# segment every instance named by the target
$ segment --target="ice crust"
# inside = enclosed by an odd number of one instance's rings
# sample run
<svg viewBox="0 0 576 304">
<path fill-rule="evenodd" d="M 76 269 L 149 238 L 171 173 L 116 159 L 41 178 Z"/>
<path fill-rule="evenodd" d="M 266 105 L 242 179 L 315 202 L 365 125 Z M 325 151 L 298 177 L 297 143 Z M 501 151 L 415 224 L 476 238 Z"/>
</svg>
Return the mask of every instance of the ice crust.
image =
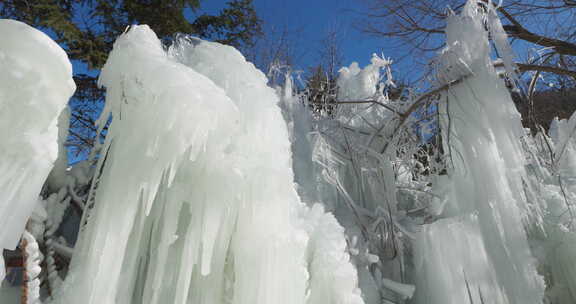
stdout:
<svg viewBox="0 0 576 304">
<path fill-rule="evenodd" d="M 22 235 L 27 220 L 34 208 L 43 184 L 51 170 L 59 152 L 57 139 L 58 133 L 57 122 L 60 114 L 65 108 L 76 87 L 72 79 L 72 67 L 65 52 L 51 39 L 45 34 L 23 23 L 12 20 L 0 19 L 0 71 L 0 127 L 0 171 L 2 175 L 0 181 L 0 252 L 4 249 L 15 249 Z"/>
<path fill-rule="evenodd" d="M 180 37 L 167 52 L 147 25 L 132 27 L 117 40 L 101 75 L 100 82 L 107 90 L 107 100 L 102 122 L 111 114 L 112 121 L 100 160 L 101 174 L 94 194 L 96 203 L 76 248 L 70 272 L 55 303 L 362 303 L 355 270 L 349 260 L 343 230 L 332 216 L 319 206 L 307 207 L 300 200 L 294 187 L 288 133 L 274 90 L 266 86 L 267 78 L 233 48 L 188 37 Z"/>
</svg>

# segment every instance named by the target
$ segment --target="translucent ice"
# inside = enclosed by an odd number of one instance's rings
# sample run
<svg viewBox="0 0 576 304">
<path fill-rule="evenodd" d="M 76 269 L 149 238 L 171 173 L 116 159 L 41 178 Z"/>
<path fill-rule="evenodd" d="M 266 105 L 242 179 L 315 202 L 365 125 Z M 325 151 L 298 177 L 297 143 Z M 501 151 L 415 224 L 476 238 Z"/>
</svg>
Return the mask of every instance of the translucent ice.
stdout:
<svg viewBox="0 0 576 304">
<path fill-rule="evenodd" d="M 482 303 L 541 303 L 544 295 L 544 280 L 537 272 L 536 261 L 530 250 L 524 224 L 531 206 L 524 195 L 523 183 L 525 159 L 520 140 L 524 136 L 519 115 L 502 80 L 496 74 L 490 56 L 490 46 L 484 22 L 484 11 L 478 8 L 478 1 L 468 1 L 461 14 L 449 17 L 447 28 L 447 47 L 439 60 L 441 77 L 445 81 L 461 81 L 445 91 L 440 98 L 441 124 L 445 146 L 444 151 L 448 151 L 450 164 L 447 203 L 441 216 L 450 218 L 432 224 L 424 230 L 419 242 L 417 254 L 421 267 L 417 275 L 422 283 L 417 286 L 420 303 Z M 475 248 L 473 253 L 465 253 L 470 248 Z"/>
</svg>

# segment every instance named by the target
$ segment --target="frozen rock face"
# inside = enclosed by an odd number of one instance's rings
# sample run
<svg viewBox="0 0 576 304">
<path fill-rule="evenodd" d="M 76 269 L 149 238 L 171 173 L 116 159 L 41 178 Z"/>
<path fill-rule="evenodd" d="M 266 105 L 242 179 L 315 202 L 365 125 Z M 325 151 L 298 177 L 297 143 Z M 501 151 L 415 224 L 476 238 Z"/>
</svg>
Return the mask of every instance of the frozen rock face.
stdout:
<svg viewBox="0 0 576 304">
<path fill-rule="evenodd" d="M 72 67 L 65 52 L 51 39 L 45 34 L 23 23 L 12 20 L 0 19 L 0 85 L 0 170 L 1 174 L 0 179 L 0 253 L 3 248 L 14 249 L 22 234 L 27 220 L 33 209 L 44 182 L 51 170 L 58 155 L 58 117 L 66 107 L 69 99 L 75 91 L 75 85 L 72 78 Z"/>
<path fill-rule="evenodd" d="M 441 97 L 441 123 L 451 167 L 445 190 L 446 204 L 439 220 L 424 229 L 417 243 L 416 262 L 418 266 L 417 303 L 542 303 L 544 295 L 544 281 L 537 272 L 534 258 L 529 248 L 524 224 L 529 215 L 531 208 L 524 194 L 525 158 L 520 142 L 523 132 L 518 114 L 503 82 L 497 75 L 492 65 L 487 31 L 499 27 L 490 22 L 500 22 L 489 15 L 495 13 L 490 3 L 486 11 L 480 10 L 477 1 L 469 1 L 461 15 L 449 17 L 446 31 L 448 47 L 440 59 L 440 72 L 446 82 L 464 79 L 445 92 Z M 495 43 L 503 43 L 502 38 Z"/>
<path fill-rule="evenodd" d="M 69 275 L 56 303 L 295 303 L 363 303 L 357 285 L 356 270 L 349 261 L 343 230 L 334 218 L 319 206 L 308 208 L 300 200 L 294 187 L 288 132 L 274 91 L 266 85 L 267 79 L 234 48 L 181 36 L 166 53 L 155 34 L 146 26 L 134 26 L 117 40 L 101 75 L 100 82 L 107 90 L 107 101 L 102 120 L 113 117 L 100 162 L 101 172 L 99 185 L 94 193 L 96 202 L 85 229 L 81 234 Z"/>
</svg>

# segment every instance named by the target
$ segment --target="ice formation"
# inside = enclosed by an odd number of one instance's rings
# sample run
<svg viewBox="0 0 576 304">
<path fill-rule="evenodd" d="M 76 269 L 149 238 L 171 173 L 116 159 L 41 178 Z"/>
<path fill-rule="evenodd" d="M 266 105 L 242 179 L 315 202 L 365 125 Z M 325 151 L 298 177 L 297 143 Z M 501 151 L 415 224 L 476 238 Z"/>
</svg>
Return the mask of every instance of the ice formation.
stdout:
<svg viewBox="0 0 576 304">
<path fill-rule="evenodd" d="M 279 98 L 266 84 L 267 78 L 232 47 L 181 36 L 166 53 L 160 41 L 147 26 L 133 26 L 117 40 L 101 75 L 100 82 L 107 90 L 107 101 L 102 119 L 113 118 L 99 161 L 100 173 L 94 195 L 96 202 L 77 246 L 69 274 L 55 303 L 362 303 L 354 267 L 350 262 L 342 229 L 333 217 L 318 205 L 309 208 L 301 202 L 294 187 L 288 132 L 277 103 Z"/>
<path fill-rule="evenodd" d="M 57 125 L 58 117 L 67 104 L 68 100 L 75 90 L 75 85 L 72 79 L 72 67 L 65 52 L 51 39 L 44 33 L 18 21 L 0 19 L 0 36 L 2 40 L 0 47 L 0 124 L 0 137 L 2 141 L 0 148 L 0 171 L 3 175 L 0 179 L 0 222 L 3 226 L 0 230 L 0 253 L 4 248 L 14 249 L 20 240 L 27 220 L 34 208 L 44 181 L 50 172 L 59 152 L 57 142 L 58 130 Z"/>
<path fill-rule="evenodd" d="M 349 67 L 344 67 L 339 70 L 338 85 L 338 95 L 341 100 L 362 100 L 372 98 L 378 94 L 378 86 L 381 84 L 382 78 L 380 71 L 382 68 L 386 68 L 386 82 L 382 83 L 384 85 L 394 85 L 391 75 L 391 71 L 389 67 L 392 62 L 375 54 L 373 54 L 369 65 L 363 68 L 360 68 L 357 62 L 353 62 Z"/>
<path fill-rule="evenodd" d="M 524 195 L 525 159 L 520 140 L 524 135 L 519 115 L 502 80 L 496 74 L 490 56 L 490 46 L 484 20 L 484 14 L 475 1 L 469 1 L 460 15 L 449 17 L 447 24 L 447 47 L 439 61 L 441 79 L 446 83 L 452 81 L 456 83 L 441 95 L 440 112 L 445 148 L 450 157 L 449 177 L 443 180 L 438 178 L 437 189 L 445 198 L 445 204 L 439 220 L 425 227 L 416 243 L 416 253 L 417 303 L 541 303 L 544 296 L 544 282 L 536 268 L 536 260 L 530 251 L 525 224 L 532 207 Z"/>
<path fill-rule="evenodd" d="M 43 203 L 47 216 L 30 220 L 25 238 L 29 244 L 45 243 L 48 284 L 55 289 L 53 303 L 150 303 L 309 303 L 425 303 L 429 304 L 492 303 L 573 303 L 576 299 L 576 237 L 574 201 L 576 189 L 576 113 L 568 120 L 554 121 L 548 135 L 527 136 L 502 77 L 515 80 L 514 56 L 491 1 L 470 0 L 460 14 L 448 17 L 447 45 L 437 60 L 438 83 L 437 100 L 443 154 L 427 155 L 426 173 L 419 172 L 423 165 L 414 155 L 422 146 L 411 129 L 423 117 L 410 109 L 420 100 L 411 93 L 392 101 L 386 93 L 393 85 L 389 59 L 373 55 L 370 64 L 362 69 L 355 63 L 341 69 L 338 84 L 338 104 L 326 120 L 309 111 L 306 97 L 295 91 L 289 74 L 283 88 L 269 89 L 266 78 L 234 48 L 182 35 L 167 49 L 147 26 L 131 26 L 116 42 L 99 80 L 108 92 L 100 126 L 112 119 L 105 143 L 96 149 L 96 169 L 87 162 L 65 172 L 66 154 L 55 146 L 66 138 L 68 112 L 62 110 L 73 89 L 70 65 L 62 50 L 44 35 L 18 22 L 0 20 L 0 64 L 10 72 L 0 75 L 0 133 L 5 139 L 0 166 L 5 178 L 0 180 L 0 221 L 0 247 L 15 247 L 47 174 L 59 154 L 46 187 L 52 193 Z M 72 199 L 80 201 L 73 189 L 89 182 L 92 170 L 96 172 L 84 214 L 86 222 L 74 251 L 48 237 L 55 233 Z M 73 259 L 65 282 L 60 281 L 53 256 L 56 251 Z M 35 278 L 39 271 L 36 245 L 25 249 L 32 259 L 27 274 Z M 495 47 L 507 73 L 499 76 L 490 54 L 490 42 Z M 30 301 L 38 299 L 38 279 L 28 282 Z M 22 116 L 30 117 L 33 121 L 7 119 Z"/>
<path fill-rule="evenodd" d="M 574 196 L 572 169 L 574 121 L 556 123 L 552 129 L 552 150 L 544 154 L 545 161 L 552 154 L 554 168 L 550 171 L 541 164 L 542 156 L 528 157 L 535 140 L 526 135 L 505 83 L 495 69 L 490 52 L 490 43 L 494 44 L 506 69 L 508 79 L 515 80 L 513 54 L 491 2 L 469 1 L 460 15 L 448 18 L 447 46 L 438 60 L 438 88 L 444 162 L 423 177 L 415 173 L 418 169 L 410 144 L 401 140 L 402 134 L 421 114 L 407 111 L 420 99 L 407 95 L 407 102 L 390 101 L 382 90 L 393 85 L 388 68 L 386 78 L 380 76 L 380 70 L 388 64 L 386 60 L 373 57 L 372 64 L 362 69 L 355 64 L 341 70 L 338 100 L 351 101 L 340 105 L 334 119 L 314 122 L 310 132 L 321 134 L 314 145 L 313 157 L 324 170 L 316 170 L 339 192 L 325 202 L 346 229 L 353 259 L 358 268 L 360 285 L 366 303 L 397 302 L 423 303 L 573 303 L 576 272 L 569 261 L 575 257 L 572 208 L 566 206 Z M 321 202 L 327 193 L 323 192 L 318 196 Z"/>
<path fill-rule="evenodd" d="M 338 100 L 344 102 L 337 107 L 330 119 L 315 119 L 310 123 L 301 118 L 309 115 L 302 111 L 299 105 L 286 106 L 294 123 L 310 126 L 307 134 L 300 126 L 294 126 L 295 146 L 295 164 L 296 180 L 307 193 L 315 193 L 315 197 L 334 213 L 340 223 L 345 227 L 350 251 L 359 274 L 359 281 L 365 303 L 404 303 L 413 296 L 415 289 L 406 279 L 402 258 L 395 258 L 403 255 L 402 233 L 395 226 L 397 205 L 394 162 L 396 152 L 386 153 L 380 152 L 387 141 L 385 136 L 389 135 L 397 114 L 391 110 L 398 105 L 391 102 L 383 89 L 394 87 L 390 70 L 391 61 L 374 55 L 370 64 L 362 68 L 356 63 L 341 69 L 338 81 Z M 315 188 L 306 184 L 313 180 Z M 291 98 L 283 97 L 287 102 Z M 303 169 L 301 163 L 307 164 Z"/>
<path fill-rule="evenodd" d="M 576 302 L 576 268 L 573 262 L 576 257 L 576 227 L 574 226 L 575 212 L 572 202 L 576 199 L 575 169 L 574 162 L 576 158 L 576 140 L 575 136 L 576 116 L 574 113 L 569 120 L 554 120 L 550 126 L 549 137 L 541 133 L 533 138 L 528 138 L 525 143 L 530 162 L 530 177 L 529 181 L 534 190 L 531 194 L 531 199 L 539 203 L 543 211 L 541 228 L 532 236 L 533 247 L 537 248 L 537 257 L 543 274 L 546 279 L 547 285 L 546 300 L 551 303 L 567 304 Z"/>
</svg>

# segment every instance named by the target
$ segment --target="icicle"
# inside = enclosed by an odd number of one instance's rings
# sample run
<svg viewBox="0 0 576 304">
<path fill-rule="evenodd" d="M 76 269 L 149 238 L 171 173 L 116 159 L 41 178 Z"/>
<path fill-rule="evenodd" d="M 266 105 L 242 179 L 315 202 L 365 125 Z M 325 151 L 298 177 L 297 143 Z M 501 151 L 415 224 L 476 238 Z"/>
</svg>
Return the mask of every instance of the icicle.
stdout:
<svg viewBox="0 0 576 304">
<path fill-rule="evenodd" d="M 487 21 L 487 27 L 490 33 L 492 39 L 505 68 L 507 76 L 514 81 L 511 82 L 514 88 L 519 80 L 517 72 L 517 66 L 514 59 L 515 58 L 515 54 L 508 40 L 508 37 L 497 14 L 497 8 L 502 4 L 500 3 L 495 7 L 491 1 L 488 1 L 487 6 L 487 11 L 486 15 Z"/>
</svg>

